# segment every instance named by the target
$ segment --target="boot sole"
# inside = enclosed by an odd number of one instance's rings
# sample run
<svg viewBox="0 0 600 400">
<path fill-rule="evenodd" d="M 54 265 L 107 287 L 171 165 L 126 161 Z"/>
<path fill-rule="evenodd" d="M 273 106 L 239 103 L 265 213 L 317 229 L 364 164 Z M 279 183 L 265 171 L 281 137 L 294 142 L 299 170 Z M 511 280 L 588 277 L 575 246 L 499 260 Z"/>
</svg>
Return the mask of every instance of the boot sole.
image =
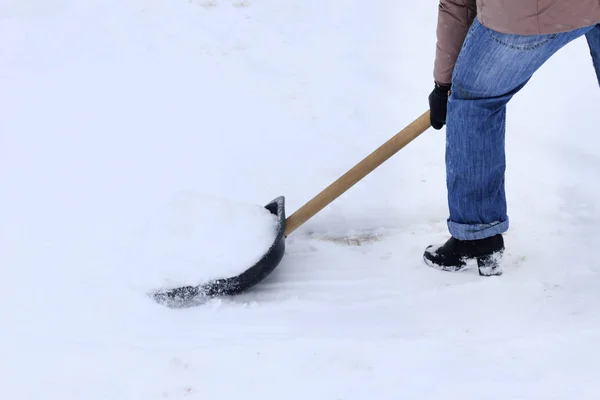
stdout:
<svg viewBox="0 0 600 400">
<path fill-rule="evenodd" d="M 501 276 L 503 273 L 500 263 L 502 256 L 502 252 L 499 255 L 476 258 L 471 259 L 476 261 L 479 275 L 484 277 L 497 276 Z M 465 265 L 459 266 L 448 266 L 437 264 L 432 261 L 425 256 L 423 258 L 425 263 L 430 267 L 445 272 L 462 272 L 471 268 L 466 263 L 464 259 Z"/>
<path fill-rule="evenodd" d="M 443 271 L 448 272 L 461 272 L 467 269 L 469 269 L 468 265 L 456 266 L 447 266 L 438 264 L 432 261 L 425 256 L 423 258 L 426 264 L 427 265 L 432 268 Z"/>
</svg>

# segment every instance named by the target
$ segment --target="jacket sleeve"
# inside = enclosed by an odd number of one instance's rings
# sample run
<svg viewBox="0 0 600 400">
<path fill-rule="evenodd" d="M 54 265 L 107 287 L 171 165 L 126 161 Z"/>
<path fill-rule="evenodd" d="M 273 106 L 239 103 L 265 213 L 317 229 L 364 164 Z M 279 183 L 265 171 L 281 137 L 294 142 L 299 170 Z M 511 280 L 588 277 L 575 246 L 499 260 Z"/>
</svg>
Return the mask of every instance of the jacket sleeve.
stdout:
<svg viewBox="0 0 600 400">
<path fill-rule="evenodd" d="M 438 17 L 436 34 L 437 38 L 434 66 L 434 80 L 441 84 L 450 84 L 455 63 L 457 59 L 468 30 L 477 14 L 476 0 L 440 0 L 438 8 Z"/>
</svg>

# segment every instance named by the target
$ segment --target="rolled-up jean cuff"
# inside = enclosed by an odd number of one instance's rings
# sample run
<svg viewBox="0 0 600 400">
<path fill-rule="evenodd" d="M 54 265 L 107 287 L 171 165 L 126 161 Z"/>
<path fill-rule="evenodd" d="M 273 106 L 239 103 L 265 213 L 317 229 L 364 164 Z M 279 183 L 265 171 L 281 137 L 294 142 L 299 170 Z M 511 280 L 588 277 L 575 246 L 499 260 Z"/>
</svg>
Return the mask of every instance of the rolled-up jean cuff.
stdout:
<svg viewBox="0 0 600 400">
<path fill-rule="evenodd" d="M 499 234 L 505 233 L 509 227 L 509 221 L 508 219 L 504 221 L 500 221 L 488 224 L 461 224 L 448 220 L 448 228 L 451 235 L 455 238 L 461 240 L 475 240 L 484 239 Z"/>
</svg>

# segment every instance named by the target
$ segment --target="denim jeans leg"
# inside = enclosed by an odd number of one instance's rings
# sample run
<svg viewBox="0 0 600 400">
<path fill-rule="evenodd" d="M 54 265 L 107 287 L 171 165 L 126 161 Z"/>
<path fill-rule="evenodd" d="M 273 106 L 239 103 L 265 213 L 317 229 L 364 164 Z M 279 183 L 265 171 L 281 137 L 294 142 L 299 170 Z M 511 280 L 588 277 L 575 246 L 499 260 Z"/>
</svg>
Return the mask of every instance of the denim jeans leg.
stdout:
<svg viewBox="0 0 600 400">
<path fill-rule="evenodd" d="M 595 70 L 599 85 L 600 85 L 600 24 L 597 25 L 586 34 L 586 38 L 588 43 L 593 64 Z"/>
<path fill-rule="evenodd" d="M 592 28 L 585 28 L 565 33 L 528 36 L 500 33 L 486 28 L 475 19 L 467 35 L 453 72 L 452 89 L 448 104 L 446 135 L 446 167 L 449 210 L 448 226 L 451 236 L 461 240 L 476 240 L 506 232 L 509 226 L 505 190 L 505 131 L 506 107 L 511 98 L 524 87 L 536 71 L 557 51 L 571 41 L 587 33 Z"/>
</svg>

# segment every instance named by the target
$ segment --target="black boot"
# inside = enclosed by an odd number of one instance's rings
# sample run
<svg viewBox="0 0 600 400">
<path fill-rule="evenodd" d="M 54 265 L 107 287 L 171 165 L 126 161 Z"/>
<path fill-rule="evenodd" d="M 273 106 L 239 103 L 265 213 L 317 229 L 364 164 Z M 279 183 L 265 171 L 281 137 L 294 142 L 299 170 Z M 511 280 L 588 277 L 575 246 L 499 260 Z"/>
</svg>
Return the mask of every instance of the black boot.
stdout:
<svg viewBox="0 0 600 400">
<path fill-rule="evenodd" d="M 469 260 L 476 259 L 480 275 L 484 276 L 501 275 L 502 273 L 500 263 L 504 250 L 504 244 L 503 237 L 501 234 L 481 240 L 463 241 L 451 237 L 446 243 L 441 246 L 428 246 L 424 254 L 425 263 L 432 267 L 446 271 L 456 272 L 465 268 Z"/>
</svg>

